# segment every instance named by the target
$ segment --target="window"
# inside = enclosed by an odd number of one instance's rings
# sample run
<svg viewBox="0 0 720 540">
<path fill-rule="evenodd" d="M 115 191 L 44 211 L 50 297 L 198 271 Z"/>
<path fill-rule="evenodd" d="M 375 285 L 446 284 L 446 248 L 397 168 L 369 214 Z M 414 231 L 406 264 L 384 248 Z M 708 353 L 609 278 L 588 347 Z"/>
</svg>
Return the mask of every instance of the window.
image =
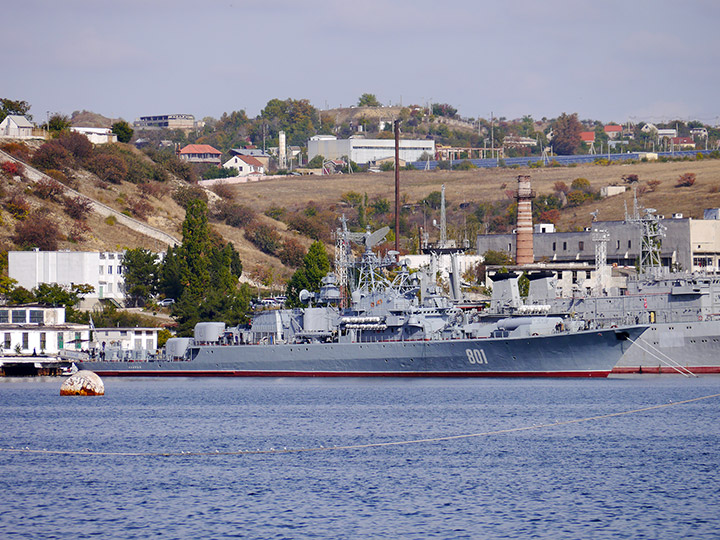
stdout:
<svg viewBox="0 0 720 540">
<path fill-rule="evenodd" d="M 616 250 L 617 248 L 619 251 L 620 247 L 620 240 L 617 240 Z"/>
<path fill-rule="evenodd" d="M 553 242 L 552 245 L 552 251 L 556 251 L 556 242 Z"/>
<path fill-rule="evenodd" d="M 632 246 L 631 245 L 631 240 L 628 240 L 628 248 L 629 250 Z"/>
<path fill-rule="evenodd" d="M 566 251 L 567 249 L 567 242 L 563 242 L 563 251 Z"/>
<path fill-rule="evenodd" d="M 44 351 L 46 348 L 46 334 L 45 332 L 41 332 L 40 335 L 40 345 L 41 351 Z"/>
<path fill-rule="evenodd" d="M 7 332 L 4 335 L 4 348 L 7 349 L 11 349 L 11 333 Z"/>
<path fill-rule="evenodd" d="M 82 341 L 81 334 L 80 332 L 75 332 L 75 348 L 77 349 L 81 349 L 82 345 Z"/>
<path fill-rule="evenodd" d="M 41 310 L 30 310 L 30 323 L 43 324 L 44 322 L 44 312 Z"/>
<path fill-rule="evenodd" d="M 9 311 L 7 310 L 0 310 L 0 323 L 8 323 L 9 321 Z"/>
<path fill-rule="evenodd" d="M 57 337 L 57 346 L 58 350 L 62 350 L 64 347 L 64 336 L 63 332 L 58 332 Z"/>
<path fill-rule="evenodd" d="M 112 274 L 112 265 L 108 265 L 107 270 L 108 275 Z"/>
<path fill-rule="evenodd" d="M 578 247 L 579 251 L 583 251 L 584 249 L 584 243 L 583 241 L 579 241 Z"/>
<path fill-rule="evenodd" d="M 109 253 L 108 255 L 108 259 L 113 259 L 115 258 L 115 254 L 113 253 Z"/>
<path fill-rule="evenodd" d="M 106 286 L 106 292 L 108 293 L 112 293 L 113 291 L 113 285 L 112 283 L 108 283 Z"/>
<path fill-rule="evenodd" d="M 117 271 L 115 272 L 119 275 L 123 274 L 122 273 L 122 266 L 117 266 Z"/>
<path fill-rule="evenodd" d="M 12 313 L 12 322 L 15 323 L 26 323 L 27 321 L 26 311 L 24 310 L 13 310 Z"/>
<path fill-rule="evenodd" d="M 27 332 L 23 332 L 22 335 L 22 348 L 25 350 L 29 349 L 29 333 Z"/>
<path fill-rule="evenodd" d="M 103 275 L 104 273 L 104 268 L 101 264 L 101 266 L 99 266 L 99 275 Z"/>
</svg>

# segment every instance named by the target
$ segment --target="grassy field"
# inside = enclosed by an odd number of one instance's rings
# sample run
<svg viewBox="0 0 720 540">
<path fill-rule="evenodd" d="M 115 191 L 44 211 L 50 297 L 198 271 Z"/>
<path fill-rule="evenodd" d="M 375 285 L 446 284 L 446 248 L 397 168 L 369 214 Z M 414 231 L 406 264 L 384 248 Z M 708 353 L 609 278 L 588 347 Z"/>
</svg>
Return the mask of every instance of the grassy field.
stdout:
<svg viewBox="0 0 720 540">
<path fill-rule="evenodd" d="M 469 171 L 401 171 L 401 192 L 408 202 L 416 202 L 445 185 L 447 198 L 454 207 L 464 202 L 491 202 L 505 198 L 507 190 L 516 189 L 517 175 L 530 175 L 534 191 L 538 194 L 552 194 L 555 182 L 562 181 L 569 186 L 575 178 L 586 178 L 596 190 L 609 185 L 623 185 L 622 176 L 632 174 L 638 175 L 640 186 L 652 180 L 661 181 L 654 192 L 647 192 L 640 197 L 640 204 L 657 209 L 658 213 L 666 215 L 679 212 L 688 217 L 702 218 L 704 208 L 720 207 L 720 160 L 693 161 L 661 163 L 655 162 L 611 165 L 606 166 L 589 164 L 571 167 L 532 169 L 477 169 Z M 337 204 L 343 194 L 349 191 L 368 194 L 369 198 L 379 196 L 394 200 L 394 173 L 294 177 L 233 186 L 236 200 L 262 212 L 273 205 L 293 209 L 303 207 L 309 200 L 325 207 Z M 599 210 L 599 219 L 611 220 L 624 218 L 624 202 L 632 210 L 632 195 L 630 191 L 624 194 L 563 210 L 559 228 L 564 229 L 586 226 L 591 221 L 590 211 Z M 697 179 L 693 187 L 675 188 L 678 176 L 689 172 L 695 174 Z"/>
</svg>

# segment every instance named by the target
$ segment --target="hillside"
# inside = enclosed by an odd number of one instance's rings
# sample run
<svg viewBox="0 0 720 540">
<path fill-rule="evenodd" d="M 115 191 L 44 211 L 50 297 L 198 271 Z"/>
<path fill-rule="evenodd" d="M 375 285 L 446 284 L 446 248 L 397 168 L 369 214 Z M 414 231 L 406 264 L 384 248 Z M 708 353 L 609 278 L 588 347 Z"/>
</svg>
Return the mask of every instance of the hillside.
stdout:
<svg viewBox="0 0 720 540">
<path fill-rule="evenodd" d="M 469 220 L 480 203 L 509 202 L 508 192 L 515 189 L 517 175 L 530 174 L 534 191 L 539 195 L 552 195 L 556 181 L 569 185 L 577 178 L 586 178 L 594 191 L 611 184 L 623 185 L 622 176 L 638 175 L 641 194 L 640 203 L 665 215 L 679 212 L 688 217 L 702 218 L 704 208 L 720 207 L 720 160 L 697 161 L 595 165 L 560 168 L 523 169 L 475 169 L 467 171 L 401 171 L 401 193 L 409 213 L 407 229 L 416 235 L 417 226 L 439 219 L 438 211 L 413 205 L 445 185 L 449 220 L 456 234 Z M 314 219 L 315 235 L 324 240 L 332 253 L 332 232 L 338 225 L 341 214 L 357 215 L 357 210 L 340 201 L 349 192 L 367 196 L 368 200 L 385 199 L 392 205 L 394 197 L 394 173 L 389 173 L 288 177 L 224 187 L 215 191 L 204 190 L 212 215 L 224 205 L 241 206 L 252 211 L 252 225 L 232 226 L 216 218 L 211 220 L 212 227 L 226 240 L 234 244 L 243 262 L 246 277 L 264 277 L 276 286 L 288 279 L 294 270 L 292 266 L 282 264 L 278 257 L 259 250 L 246 236 L 247 227 L 264 226 L 276 232 L 281 243 L 293 240 L 305 249 L 313 240 L 291 229 L 307 219 Z M 32 211 L 40 209 L 54 218 L 62 232 L 57 249 L 82 250 L 116 250 L 139 247 L 164 252 L 166 245 L 109 218 L 88 212 L 81 231 L 77 235 L 78 221 L 69 217 L 61 197 L 43 198 L 38 195 L 37 186 L 25 179 L 4 175 L 3 180 L 3 206 L 0 239 L 5 249 L 16 249 L 13 238 L 17 220 L 8 209 L 8 201 L 17 193 L 26 199 Z M 108 183 L 82 167 L 67 172 L 72 184 L 80 193 L 178 238 L 181 234 L 184 211 L 176 194 L 188 188 L 188 183 L 170 173 L 164 181 Z M 629 191 L 621 195 L 562 209 L 557 224 L 558 230 L 570 230 L 589 226 L 592 211 L 598 210 L 600 219 L 623 219 L 626 204 L 632 209 L 632 195 Z M 392 224 L 392 207 L 368 217 L 371 227 Z M 688 172 L 696 175 L 697 180 L 692 187 L 675 188 L 677 177 Z M 131 147 L 126 148 L 136 159 L 152 165 L 149 157 Z M 653 190 L 648 189 L 647 182 L 660 181 Z M 413 248 L 406 240 L 405 248 Z M 470 240 L 474 231 L 468 229 Z"/>
</svg>

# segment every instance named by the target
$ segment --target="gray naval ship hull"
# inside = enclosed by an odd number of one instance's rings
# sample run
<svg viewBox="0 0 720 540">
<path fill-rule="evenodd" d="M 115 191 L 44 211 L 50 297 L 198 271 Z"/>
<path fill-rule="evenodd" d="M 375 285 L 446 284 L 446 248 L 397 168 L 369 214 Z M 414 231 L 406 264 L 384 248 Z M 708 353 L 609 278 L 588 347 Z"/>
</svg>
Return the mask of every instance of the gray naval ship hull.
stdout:
<svg viewBox="0 0 720 540">
<path fill-rule="evenodd" d="M 696 374 L 720 373 L 720 319 L 697 321 L 651 324 L 638 341 L 630 346 L 612 371 L 613 374 L 647 374 L 678 373 L 679 369 L 684 369 Z"/>
<path fill-rule="evenodd" d="M 93 371 L 102 376 L 188 376 L 359 377 L 396 376 L 443 377 L 606 377 L 631 344 L 648 327 L 628 327 L 529 337 L 390 342 L 253 345 L 191 345 L 185 359 L 149 361 L 77 361 L 78 368 Z"/>
</svg>

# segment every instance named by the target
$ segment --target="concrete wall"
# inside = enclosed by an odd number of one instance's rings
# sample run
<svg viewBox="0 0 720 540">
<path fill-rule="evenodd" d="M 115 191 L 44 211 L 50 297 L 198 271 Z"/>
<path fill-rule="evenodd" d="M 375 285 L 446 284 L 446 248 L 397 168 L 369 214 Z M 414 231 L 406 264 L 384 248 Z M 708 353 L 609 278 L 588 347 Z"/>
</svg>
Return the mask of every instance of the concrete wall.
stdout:
<svg viewBox="0 0 720 540">
<path fill-rule="evenodd" d="M 9 277 L 16 280 L 19 285 L 29 290 L 43 283 L 70 286 L 74 284 L 89 284 L 95 288 L 95 292 L 86 296 L 85 300 L 90 302 L 102 299 L 113 299 L 121 303 L 125 300 L 122 264 L 123 253 L 54 251 L 48 252 L 34 250 L 32 251 L 12 251 L 8 252 L 9 268 Z"/>
</svg>

